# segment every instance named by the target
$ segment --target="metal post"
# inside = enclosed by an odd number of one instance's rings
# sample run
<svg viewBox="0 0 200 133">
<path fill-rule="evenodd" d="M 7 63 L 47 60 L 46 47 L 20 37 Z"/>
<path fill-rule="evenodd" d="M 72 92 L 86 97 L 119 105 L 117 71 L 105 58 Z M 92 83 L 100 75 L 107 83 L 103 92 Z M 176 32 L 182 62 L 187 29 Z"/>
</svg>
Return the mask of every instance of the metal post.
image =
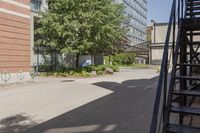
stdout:
<svg viewBox="0 0 200 133">
<path fill-rule="evenodd" d="M 187 53 L 186 55 L 187 51 L 187 46 L 183 40 L 181 40 L 180 49 L 180 64 L 183 64 L 187 62 Z M 180 79 L 180 90 L 184 90 L 187 89 L 187 83 L 185 79 Z M 180 66 L 180 76 L 186 76 L 187 74 L 187 66 Z M 187 101 L 187 100 L 186 96 L 181 96 L 181 99 L 179 104 L 181 105 L 179 106 L 185 106 Z M 183 124 L 184 114 L 182 113 L 180 113 L 179 122 L 181 124 Z M 183 36 L 182 36 L 183 38 L 185 37 Z"/>
<path fill-rule="evenodd" d="M 39 72 L 39 46 L 37 46 L 37 67 L 36 70 L 37 68 L 36 72 Z"/>
<path fill-rule="evenodd" d="M 153 28 L 154 26 L 153 30 L 154 28 L 154 45 L 156 42 L 156 22 L 153 20 L 150 21 L 153 23 Z"/>
</svg>

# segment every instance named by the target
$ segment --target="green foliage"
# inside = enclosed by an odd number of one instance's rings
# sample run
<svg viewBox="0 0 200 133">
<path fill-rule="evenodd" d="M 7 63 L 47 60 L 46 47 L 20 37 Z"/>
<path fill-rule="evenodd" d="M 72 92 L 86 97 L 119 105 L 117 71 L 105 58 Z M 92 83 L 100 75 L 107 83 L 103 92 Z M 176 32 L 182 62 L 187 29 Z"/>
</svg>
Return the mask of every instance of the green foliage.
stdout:
<svg viewBox="0 0 200 133">
<path fill-rule="evenodd" d="M 39 38 L 36 42 L 37 45 L 49 46 L 57 50 L 61 53 L 67 53 L 71 52 L 81 54 L 89 54 L 93 55 L 98 54 L 108 54 L 117 52 L 120 48 L 120 43 L 123 39 L 127 32 L 126 28 L 122 27 L 122 23 L 127 19 L 124 16 L 124 5 L 114 3 L 112 0 L 57 0 L 49 3 L 49 10 L 41 14 L 41 18 L 38 23 L 39 28 L 35 32 Z"/>
<path fill-rule="evenodd" d="M 136 54 L 133 52 L 129 52 L 127 53 L 117 54 L 111 57 L 111 60 L 114 62 L 112 63 L 115 67 L 115 65 L 130 65 L 134 63 L 135 62 L 135 58 Z M 107 65 L 108 64 L 109 64 L 110 57 L 109 56 L 105 56 L 104 59 Z"/>
<path fill-rule="evenodd" d="M 95 74 L 99 75 L 103 75 L 104 73 L 104 72 L 99 70 L 95 72 L 97 73 Z"/>
<path fill-rule="evenodd" d="M 83 70 L 84 71 L 80 71 L 68 70 L 70 71 L 62 72 L 46 72 L 40 73 L 40 76 L 49 77 L 49 76 L 60 77 L 91 77 L 92 76 L 91 73 L 88 72 Z"/>
<path fill-rule="evenodd" d="M 97 66 L 96 71 L 97 75 L 101 75 L 107 73 L 105 72 L 106 68 L 109 68 L 113 70 L 113 72 L 119 72 L 119 66 L 107 65 L 99 65 L 101 66 Z"/>
<path fill-rule="evenodd" d="M 96 66 L 85 66 L 87 67 L 82 67 L 88 72 L 96 71 Z"/>
<path fill-rule="evenodd" d="M 104 65 L 100 65 L 96 67 L 96 71 L 105 71 L 106 70 L 106 66 Z"/>
<path fill-rule="evenodd" d="M 62 70 L 55 72 L 43 72 L 39 74 L 39 76 L 50 77 L 48 76 L 63 77 L 89 77 L 93 76 L 91 72 L 95 70 L 97 75 L 101 75 L 106 74 L 105 70 L 107 69 L 105 68 L 110 68 L 115 72 L 119 72 L 119 68 L 118 66 L 108 65 L 98 65 L 96 66 L 90 66 L 75 68 L 63 68 Z"/>
<path fill-rule="evenodd" d="M 157 68 L 157 73 L 161 72 L 160 71 L 160 68 Z"/>
<path fill-rule="evenodd" d="M 117 62 L 113 62 L 112 65 L 117 66 L 119 64 Z"/>
<path fill-rule="evenodd" d="M 113 57 L 113 61 L 117 63 L 117 64 L 124 65 L 129 65 L 134 63 L 135 61 L 135 53 L 131 52 L 133 53 L 129 53 L 117 54 L 114 56 Z"/>
</svg>

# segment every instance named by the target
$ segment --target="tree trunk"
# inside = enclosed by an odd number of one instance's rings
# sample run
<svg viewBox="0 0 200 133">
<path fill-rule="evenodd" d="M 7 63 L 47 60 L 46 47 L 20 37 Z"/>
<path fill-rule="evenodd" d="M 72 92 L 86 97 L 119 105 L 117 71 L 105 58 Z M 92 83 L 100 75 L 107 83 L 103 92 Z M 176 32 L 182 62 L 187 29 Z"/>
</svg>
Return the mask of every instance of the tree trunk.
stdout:
<svg viewBox="0 0 200 133">
<path fill-rule="evenodd" d="M 54 64 L 55 62 L 54 66 L 54 70 L 56 73 L 57 69 L 57 52 L 55 50 Z"/>
<path fill-rule="evenodd" d="M 94 65 L 95 63 L 94 64 L 95 56 L 96 55 L 91 55 L 91 65 Z"/>
<path fill-rule="evenodd" d="M 79 53 L 77 53 L 76 58 L 76 67 L 79 67 L 79 55 L 80 57 Z"/>
<path fill-rule="evenodd" d="M 109 65 L 113 65 L 112 64 L 111 58 L 112 58 L 109 54 Z"/>
</svg>

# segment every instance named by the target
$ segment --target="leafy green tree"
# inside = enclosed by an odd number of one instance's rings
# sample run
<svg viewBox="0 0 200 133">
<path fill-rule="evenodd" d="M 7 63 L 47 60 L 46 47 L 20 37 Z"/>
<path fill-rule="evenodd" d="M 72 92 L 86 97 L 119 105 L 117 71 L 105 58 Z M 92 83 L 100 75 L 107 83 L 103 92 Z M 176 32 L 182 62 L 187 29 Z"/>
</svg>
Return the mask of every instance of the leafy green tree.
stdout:
<svg viewBox="0 0 200 133">
<path fill-rule="evenodd" d="M 118 52 L 120 44 L 123 39 L 125 35 L 127 30 L 121 25 L 125 19 L 123 11 L 124 9 L 123 5 L 114 3 L 112 0 L 61 0 L 51 1 L 49 0 L 49 9 L 45 12 L 41 14 L 41 18 L 37 23 L 41 26 L 36 30 L 36 34 L 41 37 L 35 43 L 41 45 L 49 46 L 57 51 L 61 53 L 77 53 L 77 66 L 78 64 L 78 59 L 79 55 L 84 54 L 89 54 L 93 56 L 99 54 L 108 54 Z"/>
</svg>

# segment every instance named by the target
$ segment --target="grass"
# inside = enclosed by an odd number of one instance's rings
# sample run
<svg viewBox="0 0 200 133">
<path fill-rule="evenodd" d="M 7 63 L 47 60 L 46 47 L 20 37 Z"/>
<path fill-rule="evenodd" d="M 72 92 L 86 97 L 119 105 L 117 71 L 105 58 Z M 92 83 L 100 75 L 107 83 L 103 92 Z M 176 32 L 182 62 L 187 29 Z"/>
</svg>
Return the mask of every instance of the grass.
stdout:
<svg viewBox="0 0 200 133">
<path fill-rule="evenodd" d="M 142 69 L 149 68 L 149 65 L 143 64 L 131 64 L 129 65 L 118 65 L 121 67 L 129 67 L 135 69 Z"/>
</svg>

